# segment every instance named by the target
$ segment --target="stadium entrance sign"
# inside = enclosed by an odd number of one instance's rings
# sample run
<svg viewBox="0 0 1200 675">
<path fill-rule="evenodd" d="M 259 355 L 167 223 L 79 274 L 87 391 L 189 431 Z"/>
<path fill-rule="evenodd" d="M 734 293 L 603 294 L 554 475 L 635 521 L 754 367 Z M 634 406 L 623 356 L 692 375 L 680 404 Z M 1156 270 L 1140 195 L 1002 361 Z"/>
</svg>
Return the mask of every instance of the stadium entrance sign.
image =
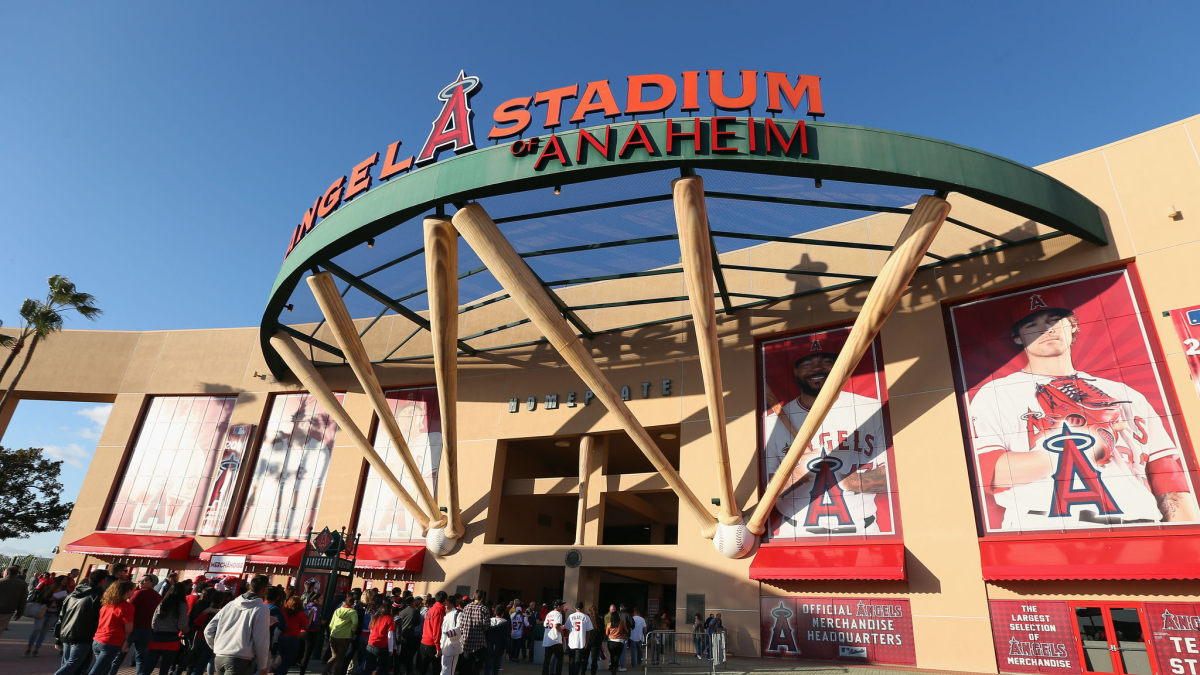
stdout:
<svg viewBox="0 0 1200 675">
<path fill-rule="evenodd" d="M 680 82 L 664 74 L 628 76 L 624 107 L 619 106 L 608 79 L 588 82 L 581 93 L 578 83 L 507 100 L 495 109 L 488 139 L 495 141 L 523 135 L 535 121 L 529 108 L 544 106 L 542 128 L 552 130 L 544 144 L 539 138 L 512 142 L 514 156 L 536 155 L 538 171 L 552 161 L 568 164 L 568 149 L 554 131 L 563 124 L 564 105 L 571 100 L 578 101 L 568 121 L 579 126 L 596 113 L 608 121 L 623 116 L 665 114 L 683 94 L 679 110 L 690 118 L 668 123 L 665 139 L 654 139 L 640 122 L 619 147 L 606 126 L 602 135 L 580 130 L 574 149 L 577 162 L 590 149 L 609 160 L 627 158 L 640 148 L 656 155 L 661 141 L 669 154 L 675 145 L 690 142 L 699 151 L 703 142 L 708 152 L 737 153 L 741 150 L 726 144 L 738 134 L 736 127 L 743 124 L 750 151 L 754 153 L 760 133 L 767 152 L 776 143 L 786 154 L 799 140 L 800 154 L 807 154 L 807 137 L 803 121 L 787 131 L 770 119 L 761 120 L 714 116 L 705 122 L 690 116 L 698 110 L 700 71 L 684 71 Z M 383 181 L 435 162 L 443 151 L 466 152 L 476 149 L 471 98 L 483 88 L 481 78 L 461 72 L 437 94 L 441 108 L 418 155 L 400 159 L 401 140 L 388 145 L 377 173 L 372 173 L 381 158 L 378 150 L 357 164 L 348 173 L 334 180 L 306 211 L 291 235 L 285 258 L 309 232 L 344 203 L 369 191 L 374 180 Z M 807 97 L 807 116 L 824 117 L 819 76 L 767 71 L 762 74 L 768 113 L 783 112 L 784 99 L 796 112 Z M 735 96 L 726 95 L 725 70 L 707 70 L 707 92 L 713 111 L 749 112 L 760 98 L 759 70 L 740 70 L 740 92 Z"/>
</svg>

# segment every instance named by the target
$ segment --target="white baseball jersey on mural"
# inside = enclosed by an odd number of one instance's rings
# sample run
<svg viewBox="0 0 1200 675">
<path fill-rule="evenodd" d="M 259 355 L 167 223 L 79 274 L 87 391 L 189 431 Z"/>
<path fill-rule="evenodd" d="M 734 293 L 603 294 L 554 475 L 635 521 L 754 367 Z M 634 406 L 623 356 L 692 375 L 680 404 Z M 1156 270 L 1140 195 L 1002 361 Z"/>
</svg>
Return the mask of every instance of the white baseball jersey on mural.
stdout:
<svg viewBox="0 0 1200 675">
<path fill-rule="evenodd" d="M 1120 523 L 1159 521 L 1163 518 L 1147 480 L 1146 464 L 1159 458 L 1182 456 L 1157 413 L 1142 394 L 1122 383 L 1077 373 L 1078 377 L 1118 402 L 1124 424 L 1117 426 L 1112 456 L 1096 461 L 1095 445 L 1101 442 L 1078 415 L 1070 416 L 1047 429 L 1046 415 L 1036 393 L 1039 387 L 1051 383 L 1056 378 L 1020 371 L 984 384 L 969 403 L 976 456 L 998 451 L 1022 452 L 1049 450 L 1053 471 L 1046 479 L 1001 490 L 983 486 L 1004 510 L 1002 530 L 1057 529 L 1064 527 L 1100 527 Z M 1076 450 L 1067 466 L 1062 465 L 1067 440 Z"/>
<path fill-rule="evenodd" d="M 880 400 L 842 391 L 814 436 L 810 448 L 823 448 L 825 459 L 835 481 L 840 481 L 860 469 L 886 466 L 886 441 Z M 814 493 L 827 505 L 832 504 L 832 497 L 821 490 L 823 482 L 815 470 L 806 482 L 780 497 L 774 508 L 784 517 L 779 530 L 771 535 L 783 538 L 793 537 L 826 536 L 831 532 L 838 534 L 879 534 L 874 494 L 859 494 L 846 490 L 842 492 L 850 522 L 846 522 L 845 514 L 812 516 L 808 512 Z M 778 415 L 770 415 L 764 420 L 765 460 L 768 478 L 777 471 L 793 440 L 794 436 Z M 800 429 L 808 414 L 796 398 L 781 408 L 794 429 Z"/>
</svg>

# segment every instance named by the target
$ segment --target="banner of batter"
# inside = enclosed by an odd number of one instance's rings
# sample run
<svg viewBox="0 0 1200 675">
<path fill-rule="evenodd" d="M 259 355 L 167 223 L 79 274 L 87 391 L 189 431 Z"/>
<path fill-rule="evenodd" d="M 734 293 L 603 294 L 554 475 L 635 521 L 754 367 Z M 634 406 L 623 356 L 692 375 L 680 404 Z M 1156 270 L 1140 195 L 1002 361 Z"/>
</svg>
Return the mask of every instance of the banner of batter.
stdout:
<svg viewBox="0 0 1200 675">
<path fill-rule="evenodd" d="M 785 486 L 770 518 L 768 532 L 771 540 L 803 540 L 847 536 L 896 535 L 895 479 L 891 474 L 891 444 L 885 412 L 886 392 L 877 340 L 867 352 L 841 393 Z M 760 403 L 761 439 L 759 463 L 762 485 L 766 485 L 776 472 L 823 385 L 849 332 L 848 328 L 806 334 L 761 342 L 759 355 L 762 384 Z"/>
<path fill-rule="evenodd" d="M 1059 531 L 1200 523 L 1191 473 L 1195 461 L 1165 377 L 1163 359 L 1128 270 L 1124 269 L 950 307 L 949 315 L 957 353 L 959 401 L 965 408 L 982 516 L 987 532 Z"/>
</svg>

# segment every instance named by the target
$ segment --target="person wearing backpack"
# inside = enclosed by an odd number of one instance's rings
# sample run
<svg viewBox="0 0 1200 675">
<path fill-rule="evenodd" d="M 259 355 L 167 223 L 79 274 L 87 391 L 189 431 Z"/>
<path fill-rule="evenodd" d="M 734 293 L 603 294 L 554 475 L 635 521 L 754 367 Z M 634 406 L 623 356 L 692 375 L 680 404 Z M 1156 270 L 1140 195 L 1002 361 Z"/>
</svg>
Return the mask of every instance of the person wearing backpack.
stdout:
<svg viewBox="0 0 1200 675">
<path fill-rule="evenodd" d="M 151 632 L 145 658 L 137 661 L 137 675 L 151 675 L 156 665 L 161 663 L 160 673 L 166 673 L 171 670 L 180 653 L 181 646 L 180 635 L 188 627 L 187 587 L 177 583 L 169 587 L 167 595 L 153 612 L 151 623 Z"/>
<path fill-rule="evenodd" d="M 35 619 L 24 655 L 26 657 L 38 657 L 38 651 L 44 640 L 46 635 L 57 623 L 61 603 L 68 595 L 66 577 L 58 576 L 52 582 L 31 594 L 29 601 L 26 605 L 26 615 Z M 35 604 L 40 605 L 41 609 L 35 612 Z"/>
</svg>

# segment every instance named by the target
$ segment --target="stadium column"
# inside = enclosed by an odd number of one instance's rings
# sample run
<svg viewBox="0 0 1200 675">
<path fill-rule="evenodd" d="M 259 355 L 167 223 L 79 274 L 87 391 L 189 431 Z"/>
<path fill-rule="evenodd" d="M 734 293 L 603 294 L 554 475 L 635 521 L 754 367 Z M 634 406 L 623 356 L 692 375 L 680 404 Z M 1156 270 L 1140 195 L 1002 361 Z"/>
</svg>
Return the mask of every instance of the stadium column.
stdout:
<svg viewBox="0 0 1200 675">
<path fill-rule="evenodd" d="M 611 436 L 606 434 L 599 439 L 598 448 L 594 445 L 585 513 L 592 525 L 584 531 L 584 545 L 593 546 L 601 544 L 604 522 L 603 503 L 604 493 L 607 489 L 604 468 L 607 462 L 608 450 L 608 442 Z"/>
<path fill-rule="evenodd" d="M 589 483 L 591 478 L 595 441 L 594 436 L 585 435 L 580 438 L 579 453 L 579 488 L 575 546 L 583 546 L 586 538 L 586 525 L 588 505 Z"/>
<path fill-rule="evenodd" d="M 711 539 L 716 532 L 717 521 L 686 484 L 630 410 L 571 328 L 528 266 L 500 231 L 481 205 L 474 203 L 463 206 L 452 218 L 453 224 L 499 282 L 572 369 L 595 394 L 652 464 L 700 525 L 703 536 Z"/>
<path fill-rule="evenodd" d="M 714 299 L 714 254 L 706 209 L 703 180 L 700 176 L 685 176 L 672 181 L 674 205 L 682 262 L 696 336 L 714 449 L 720 502 L 718 518 L 723 525 L 738 525 L 742 519 L 735 497 L 728 448 L 728 443 Z"/>
<path fill-rule="evenodd" d="M 411 483 L 415 485 L 432 528 L 444 527 L 447 519 L 440 514 L 432 492 L 426 482 L 416 478 L 422 475 L 390 407 L 353 321 L 331 274 L 327 272 L 321 272 L 310 276 L 307 280 L 321 311 L 380 422 L 380 426 L 385 430 L 401 458 L 408 476 L 414 478 Z"/>
<path fill-rule="evenodd" d="M 326 410 L 334 421 L 338 424 L 339 432 L 344 432 L 367 461 L 397 496 L 423 530 L 429 530 L 428 518 L 350 417 L 314 366 L 304 355 L 291 336 L 281 330 L 270 339 L 271 344 L 302 384 Z"/>
</svg>

